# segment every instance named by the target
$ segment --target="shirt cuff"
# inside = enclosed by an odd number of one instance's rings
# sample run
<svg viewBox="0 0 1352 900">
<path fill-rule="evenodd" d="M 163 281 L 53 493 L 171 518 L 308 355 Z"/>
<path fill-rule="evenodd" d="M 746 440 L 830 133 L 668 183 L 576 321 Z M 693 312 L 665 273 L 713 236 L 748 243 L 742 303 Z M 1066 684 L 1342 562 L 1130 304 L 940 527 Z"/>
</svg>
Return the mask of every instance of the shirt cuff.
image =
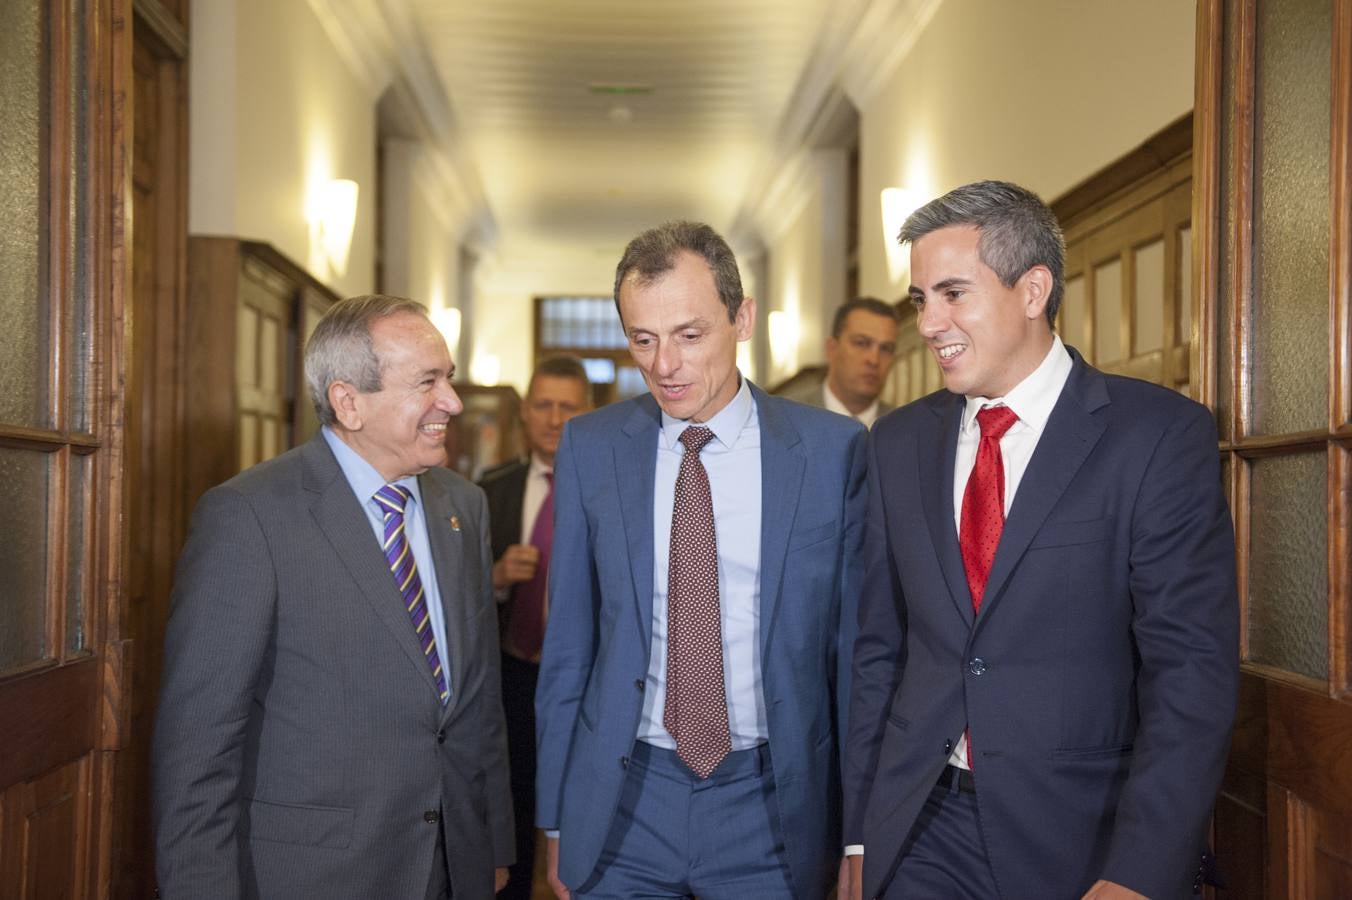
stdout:
<svg viewBox="0 0 1352 900">
<path fill-rule="evenodd" d="M 546 829 L 545 834 L 547 838 L 555 840 L 559 839 L 560 832 L 556 829 Z M 862 854 L 862 846 L 860 851 Z"/>
<path fill-rule="evenodd" d="M 844 856 L 848 857 L 853 856 L 860 856 L 864 855 L 864 846 L 857 844 L 844 846 Z"/>
</svg>

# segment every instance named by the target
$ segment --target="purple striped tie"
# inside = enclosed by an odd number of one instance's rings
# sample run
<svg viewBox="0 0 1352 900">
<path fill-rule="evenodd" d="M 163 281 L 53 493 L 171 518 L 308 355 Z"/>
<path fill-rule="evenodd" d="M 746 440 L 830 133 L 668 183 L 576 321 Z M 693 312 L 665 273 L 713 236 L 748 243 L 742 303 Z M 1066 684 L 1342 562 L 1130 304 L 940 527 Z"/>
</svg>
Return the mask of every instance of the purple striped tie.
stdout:
<svg viewBox="0 0 1352 900">
<path fill-rule="evenodd" d="M 433 676 L 443 706 L 448 702 L 449 694 L 446 677 L 438 653 L 423 589 L 414 558 L 405 533 L 404 509 L 411 492 L 401 486 L 387 483 L 372 496 L 383 511 L 383 549 Z"/>
</svg>

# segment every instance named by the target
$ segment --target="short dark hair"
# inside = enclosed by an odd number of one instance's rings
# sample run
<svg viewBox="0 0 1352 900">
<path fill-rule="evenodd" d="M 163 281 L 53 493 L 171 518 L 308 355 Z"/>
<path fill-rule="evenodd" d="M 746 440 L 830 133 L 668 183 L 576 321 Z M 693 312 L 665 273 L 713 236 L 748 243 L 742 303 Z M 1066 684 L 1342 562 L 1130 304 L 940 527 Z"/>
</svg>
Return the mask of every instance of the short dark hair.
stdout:
<svg viewBox="0 0 1352 900">
<path fill-rule="evenodd" d="M 684 250 L 702 257 L 711 270 L 720 299 L 727 310 L 730 322 L 734 320 L 744 298 L 735 256 L 724 238 L 707 224 L 680 220 L 668 222 L 645 231 L 629 242 L 616 269 L 613 294 L 618 312 L 621 286 L 631 272 L 636 273 L 641 284 L 650 284 L 674 267 L 677 255 Z"/>
<path fill-rule="evenodd" d="M 957 188 L 921 207 L 907 218 L 897 237 L 898 243 L 912 242 L 936 230 L 955 225 L 971 225 L 980 231 L 978 249 L 981 261 L 995 273 L 1006 287 L 1013 287 L 1020 277 L 1037 264 L 1046 266 L 1054 279 L 1045 310 L 1046 318 L 1052 328 L 1064 294 L 1064 236 L 1054 213 L 1036 194 L 1015 184 L 998 181 L 981 181 Z"/>
<path fill-rule="evenodd" d="M 853 298 L 840 305 L 835 312 L 832 323 L 831 336 L 838 339 L 848 317 L 851 313 L 858 310 L 889 319 L 896 323 L 900 324 L 900 315 L 895 306 L 875 297 L 867 296 Z"/>
<path fill-rule="evenodd" d="M 581 382 L 589 403 L 591 402 L 591 386 L 584 363 L 580 358 L 570 355 L 556 355 L 545 358 L 536 365 L 528 386 L 527 397 L 529 397 L 534 387 L 536 379 L 542 376 L 574 379 Z"/>
</svg>

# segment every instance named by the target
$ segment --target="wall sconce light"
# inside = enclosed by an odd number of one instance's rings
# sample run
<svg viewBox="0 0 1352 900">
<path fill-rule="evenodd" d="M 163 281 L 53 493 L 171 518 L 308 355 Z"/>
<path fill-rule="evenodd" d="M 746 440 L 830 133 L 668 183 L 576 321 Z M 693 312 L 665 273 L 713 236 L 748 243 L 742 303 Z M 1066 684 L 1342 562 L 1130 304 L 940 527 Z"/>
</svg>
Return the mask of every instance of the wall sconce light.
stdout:
<svg viewBox="0 0 1352 900">
<path fill-rule="evenodd" d="M 768 318 L 768 330 L 771 357 L 777 369 L 782 371 L 796 364 L 798 346 L 801 334 L 801 325 L 797 315 L 784 310 L 770 311 Z"/>
<path fill-rule="evenodd" d="M 882 189 L 880 197 L 883 234 L 890 279 L 895 284 L 909 271 L 909 248 L 901 246 L 897 241 L 897 236 L 907 217 L 921 205 L 920 199 L 916 192 L 903 187 L 890 187 Z"/>
<path fill-rule="evenodd" d="M 345 275 L 356 216 L 359 187 L 356 181 L 345 179 L 333 179 L 318 185 L 311 197 L 308 213 L 313 243 L 317 243 L 321 255 L 331 273 L 339 277 Z"/>
<path fill-rule="evenodd" d="M 494 354 L 480 353 L 475 353 L 470 367 L 471 383 L 478 385 L 492 386 L 497 384 L 500 376 L 500 358 Z"/>
<path fill-rule="evenodd" d="M 441 308 L 433 311 L 430 316 L 432 322 L 442 335 L 449 349 L 454 353 L 459 341 L 462 324 L 461 310 L 455 308 Z"/>
</svg>

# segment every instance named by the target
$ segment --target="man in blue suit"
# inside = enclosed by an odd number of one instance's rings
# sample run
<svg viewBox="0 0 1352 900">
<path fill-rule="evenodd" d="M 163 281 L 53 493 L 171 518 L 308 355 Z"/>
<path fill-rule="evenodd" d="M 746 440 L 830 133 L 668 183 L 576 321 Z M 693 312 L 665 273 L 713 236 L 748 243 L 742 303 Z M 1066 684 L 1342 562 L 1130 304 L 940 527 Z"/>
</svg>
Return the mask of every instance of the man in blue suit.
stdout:
<svg viewBox="0 0 1352 900">
<path fill-rule="evenodd" d="M 706 225 L 677 221 L 648 231 L 631 241 L 615 273 L 615 297 L 632 356 L 644 374 L 651 394 L 571 420 L 556 455 L 556 522 L 550 583 L 551 610 L 537 693 L 538 824 L 549 832 L 550 881 L 559 897 L 824 897 L 840 857 L 839 749 L 857 591 L 856 559 L 864 514 L 863 427 L 850 419 L 767 395 L 738 374 L 735 348 L 753 333 L 755 301 L 743 296 L 736 261 L 725 241 Z"/>
<path fill-rule="evenodd" d="M 1052 327 L 1063 290 L 1063 240 L 1053 214 L 1035 195 L 1012 184 L 986 181 L 957 189 L 913 213 L 898 238 L 911 244 L 912 296 L 920 332 L 943 372 L 946 388 L 877 422 L 869 446 L 869 509 L 846 767 L 846 840 L 863 851 L 862 864 L 847 867 L 845 897 L 1180 898 L 1199 886 L 1205 828 L 1226 759 L 1237 691 L 1237 609 L 1232 526 L 1220 482 L 1215 424 L 1205 407 L 1147 382 L 1099 373 L 1059 340 Z"/>
</svg>

